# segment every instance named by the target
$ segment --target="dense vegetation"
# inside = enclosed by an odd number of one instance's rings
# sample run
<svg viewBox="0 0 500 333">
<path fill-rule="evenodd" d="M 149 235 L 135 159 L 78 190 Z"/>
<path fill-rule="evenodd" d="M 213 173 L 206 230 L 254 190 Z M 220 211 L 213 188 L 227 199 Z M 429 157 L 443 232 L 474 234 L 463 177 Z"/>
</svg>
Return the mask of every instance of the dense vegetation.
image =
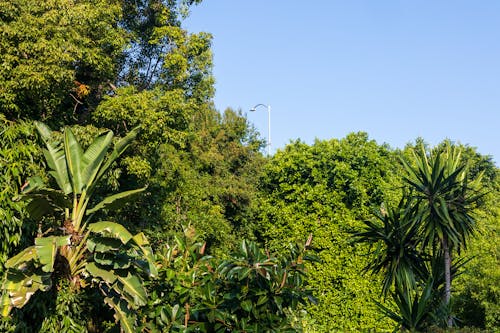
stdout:
<svg viewBox="0 0 500 333">
<path fill-rule="evenodd" d="M 493 331 L 500 327 L 499 212 L 500 186 L 499 171 L 489 157 L 480 155 L 472 148 L 448 142 L 430 148 L 420 139 L 400 151 L 375 142 L 365 133 L 353 133 L 342 139 L 318 141 L 311 145 L 296 140 L 269 158 L 262 155 L 263 141 L 242 112 L 230 109 L 220 112 L 215 108 L 209 33 L 190 34 L 181 27 L 182 20 L 199 0 L 116 0 L 48 1 L 0 0 L 0 255 L 2 332 L 223 332 L 300 331 L 304 332 L 422 330 L 438 331 L 448 325 Z"/>
</svg>

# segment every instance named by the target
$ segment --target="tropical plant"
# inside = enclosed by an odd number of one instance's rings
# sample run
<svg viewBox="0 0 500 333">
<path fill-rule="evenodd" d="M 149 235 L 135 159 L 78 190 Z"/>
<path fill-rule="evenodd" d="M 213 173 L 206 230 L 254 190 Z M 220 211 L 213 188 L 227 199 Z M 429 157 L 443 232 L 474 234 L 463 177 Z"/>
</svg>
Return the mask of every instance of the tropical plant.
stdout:
<svg viewBox="0 0 500 333">
<path fill-rule="evenodd" d="M 477 205 L 483 194 L 477 190 L 481 178 L 481 174 L 472 180 L 469 174 L 467 164 L 461 160 L 461 148 L 450 145 L 449 141 L 443 149 L 438 149 L 428 152 L 423 144 L 413 151 L 415 166 L 402 159 L 408 174 L 405 180 L 412 190 L 412 198 L 418 206 L 417 218 L 420 222 L 421 228 L 420 233 L 423 248 L 430 248 L 434 257 L 441 250 L 443 254 L 445 285 L 444 298 L 445 304 L 449 304 L 451 296 L 451 280 L 452 252 L 466 248 L 467 241 L 474 232 L 476 228 L 472 212 Z M 452 326 L 452 319 L 449 315 L 448 326 Z"/>
<path fill-rule="evenodd" d="M 257 332 L 261 331 L 282 332 L 296 332 L 296 328 L 290 326 L 289 311 L 296 311 L 300 305 L 305 305 L 317 302 L 312 295 L 312 290 L 307 285 L 305 270 L 305 262 L 318 259 L 307 254 L 306 250 L 311 246 L 312 236 L 311 234 L 304 246 L 297 245 L 291 245 L 286 256 L 273 256 L 259 247 L 255 242 L 245 240 L 241 242 L 240 247 L 230 258 L 221 262 L 217 269 L 221 286 L 224 301 L 218 308 L 223 311 L 222 323 L 215 326 L 218 332 L 224 332 L 228 330 L 234 332 Z"/>
<path fill-rule="evenodd" d="M 97 287 L 104 296 L 104 302 L 114 310 L 116 319 L 120 321 L 121 327 L 125 332 L 134 332 L 134 319 L 133 310 L 147 303 L 147 295 L 143 283 L 143 277 L 156 275 L 153 254 L 146 237 L 141 233 L 133 235 L 118 223 L 107 221 L 92 222 L 93 215 L 100 210 L 111 210 L 123 204 L 126 199 L 142 191 L 143 189 L 132 190 L 111 195 L 98 202 L 91 201 L 99 183 L 115 161 L 125 150 L 138 133 L 138 128 L 134 129 L 126 136 L 115 143 L 108 155 L 114 136 L 110 131 L 98 137 L 84 150 L 70 128 L 65 128 L 63 142 L 59 141 L 48 127 L 42 123 L 37 122 L 36 126 L 46 146 L 43 152 L 52 176 L 58 185 L 57 189 L 46 186 L 39 177 L 30 178 L 22 188 L 22 195 L 17 199 L 29 201 L 27 209 L 32 217 L 39 220 L 39 235 L 35 238 L 33 246 L 28 247 L 7 261 L 5 265 L 7 270 L 2 286 L 1 306 L 2 314 L 6 317 L 13 307 L 20 308 L 26 305 L 36 291 L 48 291 L 61 280 L 67 281 L 71 290 L 77 292 L 82 288 Z"/>
<path fill-rule="evenodd" d="M 315 259 L 307 253 L 312 237 L 302 246 L 297 244 L 290 247 L 288 255 L 274 255 L 261 248 L 253 241 L 243 240 L 240 244 L 240 248 L 225 259 L 219 259 L 205 254 L 206 243 L 199 241 L 193 227 L 187 227 L 182 237 L 175 237 L 174 243 L 157 251 L 159 263 L 159 279 L 150 282 L 150 288 L 155 296 L 144 310 L 144 329 L 166 332 L 270 332 L 298 331 L 300 327 L 293 326 L 292 317 L 301 307 L 313 302 L 312 291 L 308 285 L 305 267 L 305 262 Z"/>
<path fill-rule="evenodd" d="M 377 303 L 384 314 L 398 323 L 395 331 L 400 330 L 412 332 L 420 332 L 426 329 L 434 320 L 435 315 L 434 314 L 435 309 L 433 307 L 435 299 L 433 292 L 434 286 L 433 280 L 429 279 L 421 290 L 417 289 L 410 290 L 400 282 L 396 282 L 395 289 L 392 295 L 398 310 L 397 312 L 380 303 Z"/>
<path fill-rule="evenodd" d="M 397 286 L 401 289 L 407 291 L 415 289 L 419 280 L 425 280 L 429 273 L 425 264 L 426 258 L 424 254 L 418 249 L 419 240 L 418 235 L 419 226 L 418 221 L 415 217 L 416 206 L 408 202 L 408 198 L 403 196 L 397 207 L 385 205 L 380 210 L 375 212 L 376 220 L 366 220 L 363 230 L 354 234 L 354 238 L 356 242 L 364 242 L 370 244 L 371 248 L 376 247 L 373 251 L 373 260 L 369 262 L 365 268 L 365 271 L 371 271 L 373 274 L 384 273 L 382 292 L 385 297 L 393 286 Z"/>
</svg>

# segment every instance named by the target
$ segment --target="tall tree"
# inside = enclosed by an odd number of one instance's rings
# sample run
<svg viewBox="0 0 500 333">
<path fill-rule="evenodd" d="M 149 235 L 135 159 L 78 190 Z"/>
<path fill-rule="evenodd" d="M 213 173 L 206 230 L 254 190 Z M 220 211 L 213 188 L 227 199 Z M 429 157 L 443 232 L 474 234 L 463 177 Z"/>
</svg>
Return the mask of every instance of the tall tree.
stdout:
<svg viewBox="0 0 500 333">
<path fill-rule="evenodd" d="M 206 101 L 212 96 L 206 91 L 212 88 L 213 80 L 207 80 L 211 69 L 210 54 L 202 44 L 209 44 L 210 35 L 203 33 L 191 35 L 181 28 L 181 19 L 187 15 L 189 7 L 201 0 L 145 0 L 137 1 L 115 0 L 89 0 L 76 2 L 63 0 L 36 2 L 17 0 L 0 0 L 0 52 L 2 56 L 0 63 L 0 110 L 9 120 L 20 118 L 42 120 L 58 126 L 63 124 L 88 123 L 93 112 L 104 96 L 114 95 L 118 86 L 134 86 L 137 90 L 150 89 L 160 84 L 167 90 L 181 89 L 187 95 Z M 203 89 L 198 88 L 201 83 Z"/>
<path fill-rule="evenodd" d="M 447 143 L 444 149 L 439 147 L 429 152 L 422 143 L 413 151 L 415 166 L 403 160 L 408 176 L 404 179 L 413 191 L 413 196 L 418 205 L 418 219 L 421 224 L 422 245 L 426 248 L 430 248 L 432 253 L 436 258 L 442 250 L 445 279 L 445 286 L 444 303 L 449 304 L 451 296 L 451 284 L 452 280 L 451 273 L 452 253 L 466 247 L 468 239 L 476 230 L 475 220 L 471 214 L 482 196 L 477 190 L 477 185 L 480 181 L 480 174 L 475 179 L 471 179 L 467 164 L 462 161 L 460 148 Z M 450 315 L 447 320 L 448 326 L 452 326 L 452 319 Z"/>
<path fill-rule="evenodd" d="M 38 2 L 1 0 L 0 5 L 0 53 L 2 54 L 0 72 L 0 111 L 10 119 L 18 118 L 53 121 L 59 123 L 73 123 L 84 118 L 88 109 L 109 87 L 106 82 L 113 81 L 119 70 L 115 59 L 119 57 L 126 45 L 126 36 L 118 26 L 121 9 L 120 2 L 112 0 L 82 1 L 75 2 L 60 0 Z"/>
<path fill-rule="evenodd" d="M 306 308 L 312 319 L 313 329 L 320 332 L 333 331 L 361 331 L 371 329 L 385 329 L 389 322 L 379 320 L 378 308 L 368 300 L 379 297 L 380 293 L 374 280 L 379 277 L 367 277 L 358 273 L 373 259 L 359 254 L 365 251 L 364 245 L 352 243 L 349 231 L 359 226 L 370 216 L 375 206 L 379 207 L 383 201 L 393 201 L 392 189 L 400 185 L 397 175 L 399 171 L 395 154 L 386 146 L 380 145 L 369 139 L 367 133 L 353 133 L 342 139 L 318 140 L 312 146 L 299 141 L 290 144 L 283 150 L 276 153 L 265 167 L 261 182 L 262 197 L 259 203 L 259 218 L 258 235 L 273 249 L 284 249 L 288 241 L 299 240 L 312 232 L 314 240 L 312 249 L 321 260 L 308 266 L 311 273 L 310 282 L 318 299 L 318 305 Z"/>
</svg>

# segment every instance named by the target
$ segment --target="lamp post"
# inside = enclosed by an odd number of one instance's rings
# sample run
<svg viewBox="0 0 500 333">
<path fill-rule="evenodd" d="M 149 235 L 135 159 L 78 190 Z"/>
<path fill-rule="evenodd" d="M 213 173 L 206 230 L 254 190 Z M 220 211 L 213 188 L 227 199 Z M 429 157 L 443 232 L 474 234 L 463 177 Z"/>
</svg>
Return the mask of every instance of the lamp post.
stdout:
<svg viewBox="0 0 500 333">
<path fill-rule="evenodd" d="M 254 112 L 256 111 L 258 107 L 262 106 L 267 108 L 268 116 L 268 138 L 267 142 L 268 152 L 268 156 L 272 155 L 271 154 L 271 106 L 269 105 L 261 104 L 257 104 L 249 111 Z"/>
</svg>

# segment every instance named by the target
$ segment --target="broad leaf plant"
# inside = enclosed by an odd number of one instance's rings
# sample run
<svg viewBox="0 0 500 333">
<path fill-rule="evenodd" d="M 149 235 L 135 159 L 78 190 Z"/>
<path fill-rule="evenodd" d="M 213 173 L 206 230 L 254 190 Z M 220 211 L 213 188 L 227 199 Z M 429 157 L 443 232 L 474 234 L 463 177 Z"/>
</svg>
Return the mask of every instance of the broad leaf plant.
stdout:
<svg viewBox="0 0 500 333">
<path fill-rule="evenodd" d="M 157 275 L 152 249 L 143 233 L 132 235 L 123 225 L 109 221 L 92 221 L 93 214 L 104 209 L 108 211 L 122 206 L 131 196 L 141 192 L 144 188 L 113 194 L 97 202 L 93 198 L 99 183 L 105 174 L 136 137 L 139 128 L 133 129 L 129 134 L 113 143 L 114 134 L 110 131 L 94 139 L 88 148 L 84 150 L 69 127 L 65 128 L 62 142 L 58 141 L 53 132 L 43 123 L 37 122 L 36 127 L 47 148 L 43 151 L 49 169 L 49 173 L 56 181 L 58 188 L 51 188 L 38 177 L 30 178 L 23 187 L 17 200 L 28 200 L 27 209 L 32 218 L 40 220 L 47 216 L 52 216 L 60 221 L 60 226 L 40 232 L 33 244 L 5 262 L 6 273 L 3 280 L 0 301 L 0 310 L 3 316 L 8 316 L 12 308 L 21 308 L 28 303 L 33 293 L 51 290 L 59 279 L 67 279 L 71 289 L 76 291 L 88 287 L 96 287 L 103 293 L 104 301 L 115 311 L 115 317 L 124 332 L 134 332 L 135 322 L 134 310 L 147 303 L 147 294 L 143 282 L 145 278 Z"/>
</svg>

